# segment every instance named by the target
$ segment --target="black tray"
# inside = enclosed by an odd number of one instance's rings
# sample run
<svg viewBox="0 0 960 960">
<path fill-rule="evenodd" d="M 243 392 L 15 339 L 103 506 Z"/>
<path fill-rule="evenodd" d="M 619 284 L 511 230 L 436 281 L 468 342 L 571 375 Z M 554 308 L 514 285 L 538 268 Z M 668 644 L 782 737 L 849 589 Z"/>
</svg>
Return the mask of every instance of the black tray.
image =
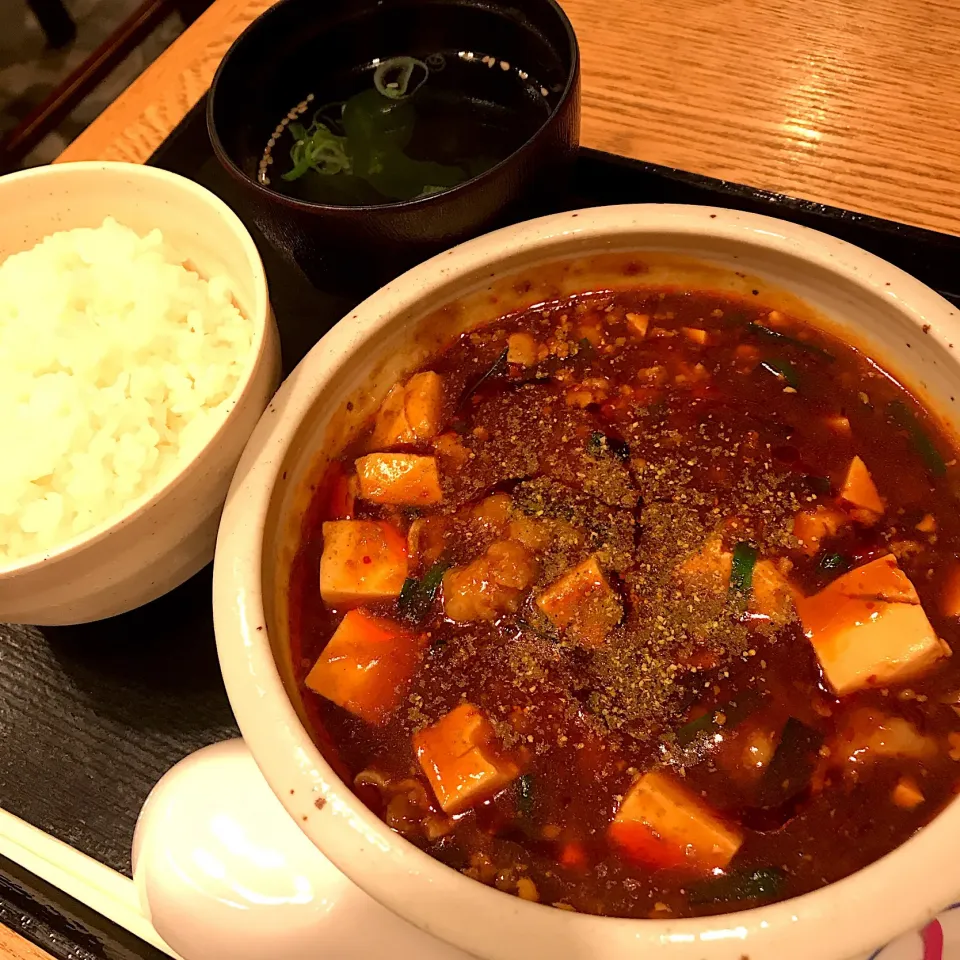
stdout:
<svg viewBox="0 0 960 960">
<path fill-rule="evenodd" d="M 130 847 L 138 811 L 152 786 L 168 768 L 198 747 L 237 735 L 216 662 L 210 607 L 210 571 L 205 570 L 174 592 L 139 611 L 98 624 L 69 628 L 0 627 L 0 806 L 124 875 L 130 875 Z M 708 204 L 769 214 L 819 229 L 854 243 L 904 268 L 960 307 L 960 239 L 814 203 L 583 149 L 564 208 L 643 201 Z M 159 958 L 161 954 L 12 863 L 0 858 L 0 920 L 60 958 Z M 355 303 L 356 294 L 316 289 L 253 230 L 267 269 L 287 370 Z M 235 187 L 212 156 L 200 101 L 149 162 L 184 175 L 218 193 L 245 218 Z"/>
</svg>

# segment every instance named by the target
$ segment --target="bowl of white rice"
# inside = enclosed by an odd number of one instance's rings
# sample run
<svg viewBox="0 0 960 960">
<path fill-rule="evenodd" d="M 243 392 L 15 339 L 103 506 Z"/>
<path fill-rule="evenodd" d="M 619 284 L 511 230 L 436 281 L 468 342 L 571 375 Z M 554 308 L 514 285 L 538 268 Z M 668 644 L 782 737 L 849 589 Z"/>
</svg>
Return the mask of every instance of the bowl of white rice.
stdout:
<svg viewBox="0 0 960 960">
<path fill-rule="evenodd" d="M 38 168 L 0 178 L 0 480 L 0 621 L 45 624 L 78 623 L 117 615 L 156 598 L 186 580 L 212 559 L 220 513 L 239 455 L 279 380 L 279 345 L 262 264 L 250 234 L 226 204 L 197 184 L 162 170 L 123 163 L 91 162 Z"/>
</svg>

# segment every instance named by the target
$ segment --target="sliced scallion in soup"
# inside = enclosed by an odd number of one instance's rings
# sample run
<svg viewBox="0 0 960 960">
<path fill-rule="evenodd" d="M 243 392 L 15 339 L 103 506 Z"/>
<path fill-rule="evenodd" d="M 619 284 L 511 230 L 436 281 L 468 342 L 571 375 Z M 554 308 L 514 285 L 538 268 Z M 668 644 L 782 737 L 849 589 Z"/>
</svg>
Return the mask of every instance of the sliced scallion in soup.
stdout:
<svg viewBox="0 0 960 960">
<path fill-rule="evenodd" d="M 950 654 L 960 635 L 960 519 L 953 443 L 903 387 L 852 347 L 762 303 L 694 291 L 639 290 L 577 297 L 515 314 L 461 336 L 421 370 L 392 387 L 374 420 L 330 468 L 307 513 L 290 583 L 291 634 L 306 708 L 322 749 L 385 823 L 446 864 L 501 890 L 554 906 L 602 915 L 667 918 L 724 912 L 798 895 L 842 878 L 888 852 L 929 821 L 954 795 L 960 776 L 960 667 Z"/>
</svg>

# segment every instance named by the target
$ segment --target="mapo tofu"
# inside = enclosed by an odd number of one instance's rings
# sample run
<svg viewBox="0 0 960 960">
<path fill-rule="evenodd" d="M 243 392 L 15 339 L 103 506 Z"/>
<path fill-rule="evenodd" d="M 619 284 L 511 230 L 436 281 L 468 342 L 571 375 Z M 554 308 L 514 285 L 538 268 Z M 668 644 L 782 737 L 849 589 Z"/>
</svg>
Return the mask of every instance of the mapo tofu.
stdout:
<svg viewBox="0 0 960 960">
<path fill-rule="evenodd" d="M 390 390 L 375 416 L 331 464 L 305 518 L 290 585 L 291 631 L 304 704 L 318 743 L 370 808 L 411 842 L 468 877 L 546 906 L 611 916 L 671 918 L 724 912 L 795 896 L 847 876 L 887 853 L 937 815 L 960 785 L 960 665 L 951 653 L 960 638 L 960 517 L 954 441 L 898 382 L 848 344 L 760 301 L 685 290 L 640 288 L 541 305 L 464 334 Z"/>
</svg>

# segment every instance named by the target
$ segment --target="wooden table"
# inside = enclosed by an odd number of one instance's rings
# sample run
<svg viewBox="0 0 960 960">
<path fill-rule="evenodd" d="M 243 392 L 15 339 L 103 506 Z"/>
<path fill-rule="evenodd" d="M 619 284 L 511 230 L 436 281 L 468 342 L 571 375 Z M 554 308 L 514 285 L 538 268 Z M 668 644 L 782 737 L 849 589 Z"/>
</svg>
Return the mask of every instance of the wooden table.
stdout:
<svg viewBox="0 0 960 960">
<path fill-rule="evenodd" d="M 960 234 L 960 34 L 960 0 L 562 0 L 579 35 L 583 56 L 583 142 L 589 146 Z M 62 159 L 106 158 L 144 161 L 205 90 L 220 59 L 236 36 L 271 0 L 216 0 L 213 6 L 64 153 Z"/>
<path fill-rule="evenodd" d="M 583 143 L 588 146 L 946 231 L 960 234 L 960 37 L 960 0 L 562 0 L 580 38 L 583 56 Z M 82 135 L 63 153 L 62 160 L 103 158 L 143 162 L 206 90 L 221 56 L 245 25 L 270 4 L 270 0 L 217 0 L 211 8 Z M 31 960 L 46 956 L 0 926 L 0 958 Z"/>
</svg>

